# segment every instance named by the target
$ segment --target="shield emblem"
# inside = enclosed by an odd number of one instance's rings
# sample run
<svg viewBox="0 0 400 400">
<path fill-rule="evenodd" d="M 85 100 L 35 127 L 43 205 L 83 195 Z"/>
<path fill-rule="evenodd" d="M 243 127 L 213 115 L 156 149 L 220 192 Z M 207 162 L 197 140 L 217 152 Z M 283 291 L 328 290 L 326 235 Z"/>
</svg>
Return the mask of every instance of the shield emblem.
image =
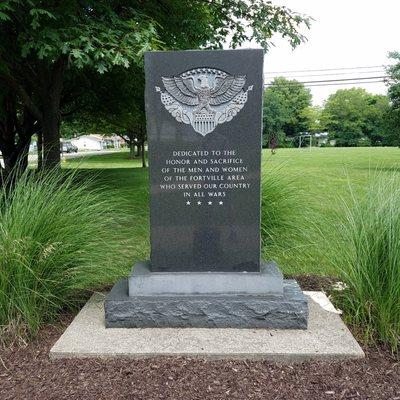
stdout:
<svg viewBox="0 0 400 400">
<path fill-rule="evenodd" d="M 193 113 L 192 128 L 193 126 L 194 130 L 204 136 L 211 132 L 215 129 L 216 124 L 215 117 L 215 112 L 209 112 L 203 111 L 201 112 L 197 112 Z"/>
</svg>

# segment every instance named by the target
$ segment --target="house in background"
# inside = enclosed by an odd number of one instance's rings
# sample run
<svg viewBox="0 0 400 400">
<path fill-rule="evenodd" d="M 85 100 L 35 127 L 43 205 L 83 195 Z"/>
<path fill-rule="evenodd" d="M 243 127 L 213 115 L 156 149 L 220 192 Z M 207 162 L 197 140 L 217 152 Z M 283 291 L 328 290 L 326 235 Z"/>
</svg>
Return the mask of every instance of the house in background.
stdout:
<svg viewBox="0 0 400 400">
<path fill-rule="evenodd" d="M 322 145 L 326 145 L 328 142 L 328 132 L 318 132 L 314 134 L 314 136 L 316 140 L 316 146 L 320 147 Z"/>
<path fill-rule="evenodd" d="M 125 145 L 125 140 L 120 137 L 116 135 L 110 136 L 105 136 L 93 134 L 89 135 L 84 135 L 71 139 L 70 142 L 77 147 L 79 151 L 92 150 L 90 151 L 102 150 L 106 149 L 111 148 L 119 149 Z"/>
<path fill-rule="evenodd" d="M 83 135 L 76 138 L 71 139 L 70 142 L 77 147 L 79 151 L 92 150 L 102 150 L 107 147 L 106 146 L 102 136 L 98 135 Z"/>
<path fill-rule="evenodd" d="M 124 139 L 117 135 L 113 135 L 108 137 L 109 136 L 104 137 L 104 139 L 107 143 L 107 148 L 112 147 L 110 148 L 120 149 L 121 147 L 125 147 L 126 143 L 125 139 Z"/>
</svg>

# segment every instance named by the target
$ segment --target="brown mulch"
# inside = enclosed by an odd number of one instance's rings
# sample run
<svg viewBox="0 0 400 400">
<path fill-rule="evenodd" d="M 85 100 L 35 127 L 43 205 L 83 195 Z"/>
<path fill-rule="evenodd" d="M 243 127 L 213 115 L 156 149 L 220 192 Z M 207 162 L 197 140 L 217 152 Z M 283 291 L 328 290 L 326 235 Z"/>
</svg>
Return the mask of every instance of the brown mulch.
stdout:
<svg viewBox="0 0 400 400">
<path fill-rule="evenodd" d="M 327 276 L 307 275 L 299 275 L 293 276 L 289 275 L 284 277 L 290 279 L 295 279 L 298 283 L 302 290 L 315 291 L 319 291 L 330 292 L 332 289 L 332 285 L 333 285 L 339 282 L 339 278 Z"/>
<path fill-rule="evenodd" d="M 264 399 L 314 400 L 333 399 L 365 399 L 400 400 L 400 362 L 383 350 L 375 349 L 367 349 L 367 359 L 341 362 L 324 361 L 285 365 L 263 361 L 222 361 L 181 358 L 165 358 L 134 360 L 122 359 L 105 360 L 97 359 L 78 359 L 50 361 L 47 353 L 74 316 L 64 315 L 61 325 L 44 327 L 37 338 L 26 347 L 10 349 L 0 353 L 0 399 L 51 399 L 86 400 L 97 399 L 184 400 L 199 399 L 204 400 L 213 399 Z"/>
</svg>

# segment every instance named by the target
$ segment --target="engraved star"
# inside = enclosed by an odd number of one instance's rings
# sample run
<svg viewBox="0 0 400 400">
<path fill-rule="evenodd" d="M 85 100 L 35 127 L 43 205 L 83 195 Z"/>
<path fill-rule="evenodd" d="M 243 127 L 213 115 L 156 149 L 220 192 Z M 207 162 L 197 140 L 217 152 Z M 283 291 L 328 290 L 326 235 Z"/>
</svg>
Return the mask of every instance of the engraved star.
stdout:
<svg viewBox="0 0 400 400">
<path fill-rule="evenodd" d="M 203 203 L 200 201 L 198 201 L 197 204 L 200 205 Z"/>
<path fill-rule="evenodd" d="M 223 205 L 223 201 L 219 201 L 219 205 Z"/>
<path fill-rule="evenodd" d="M 212 205 L 212 201 L 208 201 L 208 205 Z"/>
<path fill-rule="evenodd" d="M 187 200 L 186 205 L 190 205 L 191 203 L 192 202 L 188 201 Z"/>
</svg>

